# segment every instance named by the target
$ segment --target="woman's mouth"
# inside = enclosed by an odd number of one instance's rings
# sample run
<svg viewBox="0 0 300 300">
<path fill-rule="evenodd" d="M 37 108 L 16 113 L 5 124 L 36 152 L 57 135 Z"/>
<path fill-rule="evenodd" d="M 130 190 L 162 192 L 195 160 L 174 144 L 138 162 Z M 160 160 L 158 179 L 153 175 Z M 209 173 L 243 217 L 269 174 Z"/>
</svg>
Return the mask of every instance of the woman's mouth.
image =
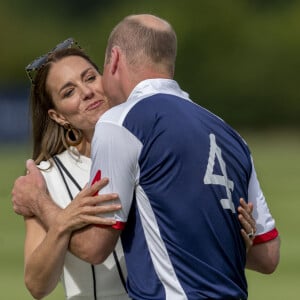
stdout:
<svg viewBox="0 0 300 300">
<path fill-rule="evenodd" d="M 95 109 L 99 107 L 103 104 L 104 101 L 102 100 L 99 100 L 95 101 L 89 105 L 88 106 L 86 109 L 86 111 L 90 111 Z"/>
</svg>

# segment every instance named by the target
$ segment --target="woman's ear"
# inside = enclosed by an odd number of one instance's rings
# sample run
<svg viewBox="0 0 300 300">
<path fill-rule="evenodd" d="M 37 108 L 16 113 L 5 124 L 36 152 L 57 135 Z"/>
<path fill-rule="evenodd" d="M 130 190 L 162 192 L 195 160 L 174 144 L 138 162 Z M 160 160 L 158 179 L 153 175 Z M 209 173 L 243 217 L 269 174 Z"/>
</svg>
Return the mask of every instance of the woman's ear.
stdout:
<svg viewBox="0 0 300 300">
<path fill-rule="evenodd" d="M 62 126 L 68 121 L 60 114 L 54 109 L 49 109 L 48 112 L 49 117 L 57 123 Z"/>
</svg>

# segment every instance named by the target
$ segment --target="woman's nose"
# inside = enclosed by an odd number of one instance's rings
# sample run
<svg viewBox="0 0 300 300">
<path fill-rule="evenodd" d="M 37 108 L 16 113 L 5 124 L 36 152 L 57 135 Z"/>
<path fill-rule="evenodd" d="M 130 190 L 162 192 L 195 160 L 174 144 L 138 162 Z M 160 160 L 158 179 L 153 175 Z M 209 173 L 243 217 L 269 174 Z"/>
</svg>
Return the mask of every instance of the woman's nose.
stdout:
<svg viewBox="0 0 300 300">
<path fill-rule="evenodd" d="M 83 99 L 86 100 L 91 98 L 94 94 L 93 89 L 91 87 L 87 86 L 82 86 L 82 91 Z"/>
</svg>

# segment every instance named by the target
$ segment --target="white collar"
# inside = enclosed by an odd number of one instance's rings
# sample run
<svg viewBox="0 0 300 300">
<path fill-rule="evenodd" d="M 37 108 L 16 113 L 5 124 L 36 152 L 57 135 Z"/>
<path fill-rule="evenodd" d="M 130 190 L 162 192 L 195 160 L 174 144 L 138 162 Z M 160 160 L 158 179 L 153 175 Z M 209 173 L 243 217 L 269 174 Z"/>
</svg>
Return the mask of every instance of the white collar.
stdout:
<svg viewBox="0 0 300 300">
<path fill-rule="evenodd" d="M 148 97 L 155 94 L 161 93 L 165 94 L 169 94 L 183 98 L 190 101 L 188 93 L 184 92 L 180 87 L 176 81 L 171 79 L 166 79 L 158 78 L 156 79 L 150 79 L 144 80 L 137 84 L 135 88 L 132 91 L 128 98 L 127 102 L 132 100 L 135 101 L 138 99 Z"/>
</svg>

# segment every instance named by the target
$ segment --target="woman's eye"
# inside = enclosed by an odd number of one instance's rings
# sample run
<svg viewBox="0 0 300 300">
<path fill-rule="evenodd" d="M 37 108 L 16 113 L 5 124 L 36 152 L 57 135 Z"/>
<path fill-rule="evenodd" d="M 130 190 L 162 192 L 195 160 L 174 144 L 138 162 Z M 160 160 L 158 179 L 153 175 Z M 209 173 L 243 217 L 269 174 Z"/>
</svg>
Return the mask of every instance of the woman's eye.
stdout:
<svg viewBox="0 0 300 300">
<path fill-rule="evenodd" d="M 73 89 L 68 89 L 70 90 L 66 90 L 63 94 L 63 98 L 66 98 L 71 96 L 73 92 Z"/>
<path fill-rule="evenodd" d="M 96 78 L 96 76 L 94 75 L 89 75 L 91 76 L 87 76 L 86 81 L 89 81 L 90 82 L 95 80 Z"/>
</svg>

